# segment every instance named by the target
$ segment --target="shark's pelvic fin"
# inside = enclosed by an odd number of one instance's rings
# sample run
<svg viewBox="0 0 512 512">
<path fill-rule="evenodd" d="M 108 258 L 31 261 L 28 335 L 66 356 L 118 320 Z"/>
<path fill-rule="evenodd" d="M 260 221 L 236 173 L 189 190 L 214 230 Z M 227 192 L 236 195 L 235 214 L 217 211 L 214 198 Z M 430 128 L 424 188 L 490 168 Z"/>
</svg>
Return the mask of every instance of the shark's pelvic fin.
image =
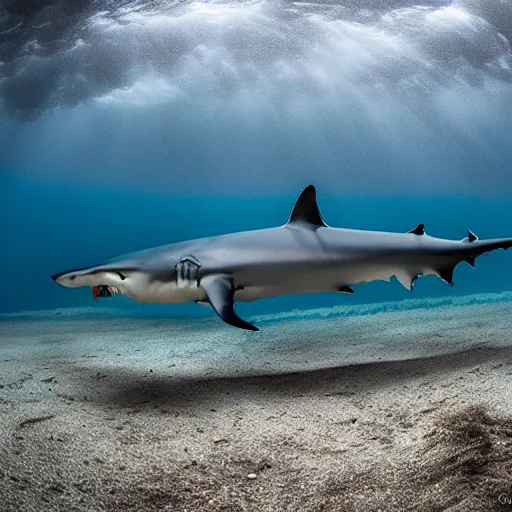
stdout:
<svg viewBox="0 0 512 512">
<path fill-rule="evenodd" d="M 424 235 L 425 233 L 425 225 L 422 223 L 416 227 L 408 232 L 410 234 L 420 235 Z"/>
<path fill-rule="evenodd" d="M 234 299 L 235 287 L 232 278 L 228 275 L 217 274 L 204 276 L 201 280 L 200 284 L 206 292 L 208 300 L 214 310 L 223 321 L 230 325 L 243 329 L 254 331 L 258 331 L 258 328 L 240 318 L 234 311 Z"/>
<path fill-rule="evenodd" d="M 454 286 L 453 275 L 455 267 L 448 267 L 438 271 L 438 275 L 443 281 L 452 286 Z"/>
<path fill-rule="evenodd" d="M 413 291 L 413 284 L 414 282 L 417 278 L 417 276 L 412 276 L 406 272 L 404 271 L 396 271 L 395 276 L 400 283 L 401 284 L 409 291 Z"/>
<path fill-rule="evenodd" d="M 292 210 L 291 214 L 287 223 L 292 225 L 296 223 L 300 223 L 315 229 L 319 227 L 328 227 L 321 216 L 317 202 L 316 195 L 316 191 L 314 185 L 308 185 L 301 193 L 297 199 Z"/>
</svg>

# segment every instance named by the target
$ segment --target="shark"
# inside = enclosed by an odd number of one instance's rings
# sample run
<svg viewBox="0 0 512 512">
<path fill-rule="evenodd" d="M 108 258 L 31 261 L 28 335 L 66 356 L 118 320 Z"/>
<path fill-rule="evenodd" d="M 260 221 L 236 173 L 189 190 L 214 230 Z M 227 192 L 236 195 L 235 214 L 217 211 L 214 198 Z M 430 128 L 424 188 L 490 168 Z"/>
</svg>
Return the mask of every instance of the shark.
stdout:
<svg viewBox="0 0 512 512">
<path fill-rule="evenodd" d="M 218 316 L 230 326 L 257 332 L 257 327 L 238 316 L 233 305 L 238 301 L 249 301 L 288 294 L 324 292 L 354 293 L 353 285 L 379 280 L 390 281 L 393 276 L 406 288 L 412 291 L 415 282 L 421 275 L 435 275 L 453 287 L 453 271 L 461 261 L 473 266 L 477 257 L 494 250 L 512 248 L 512 238 L 479 239 L 470 229 L 463 240 L 452 240 L 434 237 L 426 234 L 424 223 L 405 233 L 361 230 L 329 227 L 319 211 L 315 187 L 311 184 L 300 193 L 286 223 L 278 227 L 234 233 L 174 243 L 124 255 L 90 267 L 66 271 L 51 276 L 56 283 L 68 288 L 89 287 L 106 287 L 141 303 L 176 303 L 193 302 L 210 305 Z"/>
</svg>

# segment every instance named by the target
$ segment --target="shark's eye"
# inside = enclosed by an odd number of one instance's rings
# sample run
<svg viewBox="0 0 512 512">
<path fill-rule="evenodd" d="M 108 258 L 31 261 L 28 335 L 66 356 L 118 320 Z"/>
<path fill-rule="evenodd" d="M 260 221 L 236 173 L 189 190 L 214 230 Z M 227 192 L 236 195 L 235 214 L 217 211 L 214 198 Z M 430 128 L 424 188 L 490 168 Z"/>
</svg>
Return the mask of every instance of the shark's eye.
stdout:
<svg viewBox="0 0 512 512">
<path fill-rule="evenodd" d="M 125 280 L 126 278 L 121 272 L 117 272 L 117 273 L 121 279 L 121 280 Z"/>
<path fill-rule="evenodd" d="M 70 280 L 75 280 L 76 276 L 77 275 L 72 275 L 71 277 L 70 275 Z"/>
</svg>

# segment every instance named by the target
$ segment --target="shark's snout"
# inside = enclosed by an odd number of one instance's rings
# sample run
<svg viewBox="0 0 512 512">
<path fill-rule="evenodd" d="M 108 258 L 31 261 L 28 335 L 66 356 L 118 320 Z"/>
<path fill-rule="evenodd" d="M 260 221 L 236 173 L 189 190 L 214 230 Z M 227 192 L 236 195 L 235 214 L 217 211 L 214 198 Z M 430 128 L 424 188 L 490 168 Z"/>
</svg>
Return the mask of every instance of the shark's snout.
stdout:
<svg viewBox="0 0 512 512">
<path fill-rule="evenodd" d="M 127 277 L 127 270 L 105 265 L 70 270 L 52 275 L 51 277 L 58 285 L 69 288 L 77 288 L 85 286 L 106 286 L 119 287 L 124 284 Z"/>
<path fill-rule="evenodd" d="M 64 285 L 65 277 L 63 277 L 67 274 L 69 274 L 69 272 L 60 272 L 62 273 L 54 274 L 51 277 L 56 283 L 60 285 Z M 74 277 L 75 276 L 70 276 L 69 278 L 71 281 Z"/>
<path fill-rule="evenodd" d="M 63 272 L 55 274 L 54 274 L 50 277 L 58 284 L 65 287 L 70 287 L 70 286 L 76 278 L 76 274 L 73 272 L 66 271 L 68 272 Z"/>
<path fill-rule="evenodd" d="M 75 269 L 51 275 L 51 278 L 58 284 L 65 287 L 74 288 L 90 284 L 87 282 L 87 273 L 88 269 Z"/>
</svg>

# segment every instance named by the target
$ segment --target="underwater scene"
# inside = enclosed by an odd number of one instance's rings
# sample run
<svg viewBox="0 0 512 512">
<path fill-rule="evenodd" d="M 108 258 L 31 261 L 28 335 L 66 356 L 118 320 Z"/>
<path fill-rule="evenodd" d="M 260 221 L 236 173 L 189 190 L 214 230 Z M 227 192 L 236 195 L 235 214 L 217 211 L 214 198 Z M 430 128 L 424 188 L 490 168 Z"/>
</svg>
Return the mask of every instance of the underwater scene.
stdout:
<svg viewBox="0 0 512 512">
<path fill-rule="evenodd" d="M 512 17 L 512 0 L 274 0 L 80 0 L 1 0 L 0 5 L 0 197 L 3 292 L 0 298 L 0 512 L 195 511 L 487 512 L 512 510 L 512 250 Z"/>
</svg>

